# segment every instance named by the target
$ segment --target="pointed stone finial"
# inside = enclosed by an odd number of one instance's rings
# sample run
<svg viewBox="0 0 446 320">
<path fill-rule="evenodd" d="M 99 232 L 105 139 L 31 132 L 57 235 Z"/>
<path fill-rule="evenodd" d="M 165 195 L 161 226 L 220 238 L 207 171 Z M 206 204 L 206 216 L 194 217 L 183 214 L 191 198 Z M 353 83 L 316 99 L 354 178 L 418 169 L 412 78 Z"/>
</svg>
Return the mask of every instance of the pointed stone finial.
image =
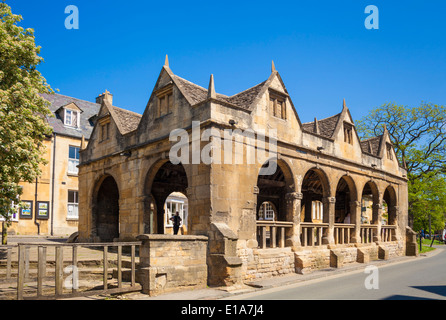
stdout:
<svg viewBox="0 0 446 320">
<path fill-rule="evenodd" d="M 84 135 L 82 135 L 81 140 L 81 144 L 80 149 L 83 150 L 86 148 L 86 144 Z"/>
<path fill-rule="evenodd" d="M 343 108 L 347 108 L 345 98 L 343 100 Z"/>
<path fill-rule="evenodd" d="M 272 73 L 276 72 L 276 70 L 275 65 L 273 59 L 272 62 L 271 71 Z"/>
<path fill-rule="evenodd" d="M 320 134 L 318 133 L 320 133 L 318 121 L 316 117 L 314 119 L 314 133 Z"/>
<path fill-rule="evenodd" d="M 214 82 L 214 78 L 213 74 L 211 74 L 210 79 L 208 91 L 208 93 L 207 97 L 210 98 L 216 98 L 216 94 Z"/>
<path fill-rule="evenodd" d="M 166 54 L 164 66 L 169 67 L 169 64 L 168 55 Z"/>
</svg>

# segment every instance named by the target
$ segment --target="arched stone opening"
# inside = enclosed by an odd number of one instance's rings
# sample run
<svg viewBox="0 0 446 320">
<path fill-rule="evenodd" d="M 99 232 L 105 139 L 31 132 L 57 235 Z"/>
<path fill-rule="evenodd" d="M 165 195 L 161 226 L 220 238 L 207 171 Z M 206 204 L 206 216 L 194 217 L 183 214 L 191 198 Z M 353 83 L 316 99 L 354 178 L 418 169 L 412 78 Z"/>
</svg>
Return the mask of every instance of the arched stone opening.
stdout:
<svg viewBox="0 0 446 320">
<path fill-rule="evenodd" d="M 302 246 L 318 246 L 329 243 L 331 237 L 329 228 L 330 220 L 330 207 L 333 207 L 334 203 L 334 198 L 329 196 L 329 192 L 330 188 L 328 179 L 326 175 L 321 169 L 313 168 L 306 173 L 302 182 L 301 190 L 302 194 L 301 211 L 301 224 L 300 241 Z"/>
<path fill-rule="evenodd" d="M 393 187 L 392 186 L 388 186 L 385 191 L 383 197 L 383 201 L 382 224 L 385 225 L 396 225 L 397 221 L 397 213 L 398 209 L 397 204 L 397 198 L 396 193 Z"/>
<path fill-rule="evenodd" d="M 310 169 L 305 175 L 303 180 L 301 189 L 303 197 L 302 199 L 301 216 L 301 222 L 318 223 L 328 223 L 329 221 L 327 201 L 329 187 L 327 178 L 323 171 L 316 169 Z"/>
<path fill-rule="evenodd" d="M 377 187 L 375 183 L 369 180 L 364 186 L 361 198 L 361 224 L 368 225 L 372 224 L 374 225 L 378 224 L 380 203 L 379 200 L 379 192 Z"/>
<path fill-rule="evenodd" d="M 334 239 L 335 243 L 345 244 L 344 243 L 356 242 L 358 236 L 355 232 L 355 228 L 357 223 L 357 219 L 359 206 L 359 202 L 357 200 L 357 194 L 355 184 L 353 180 L 350 176 L 342 176 L 337 185 L 335 199 L 335 218 Z"/>
<path fill-rule="evenodd" d="M 150 171 L 147 178 L 145 187 L 146 199 L 144 214 L 145 230 L 150 230 L 152 233 L 161 234 L 165 233 L 167 223 L 166 206 L 166 200 L 173 192 L 178 192 L 184 195 L 187 195 L 188 181 L 185 169 L 181 164 L 175 165 L 168 161 L 163 161 L 155 164 Z M 147 226 L 150 222 L 152 225 Z"/>
<path fill-rule="evenodd" d="M 92 213 L 93 235 L 94 238 L 101 242 L 110 242 L 119 237 L 119 191 L 118 186 L 115 180 L 112 176 L 106 176 L 97 183 L 96 193 L 93 199 Z"/>
<path fill-rule="evenodd" d="M 287 201 L 287 195 L 293 191 L 294 183 L 292 172 L 286 163 L 282 161 L 270 162 L 276 160 L 270 160 L 263 165 L 262 169 L 275 167 L 274 172 L 268 172 L 270 170 L 260 170 L 257 181 L 257 189 L 258 187 L 256 214 L 257 226 L 257 241 L 261 247 L 266 247 L 285 246 L 285 238 L 292 238 L 293 230 L 293 209 Z M 268 174 L 261 174 L 266 171 Z"/>
</svg>

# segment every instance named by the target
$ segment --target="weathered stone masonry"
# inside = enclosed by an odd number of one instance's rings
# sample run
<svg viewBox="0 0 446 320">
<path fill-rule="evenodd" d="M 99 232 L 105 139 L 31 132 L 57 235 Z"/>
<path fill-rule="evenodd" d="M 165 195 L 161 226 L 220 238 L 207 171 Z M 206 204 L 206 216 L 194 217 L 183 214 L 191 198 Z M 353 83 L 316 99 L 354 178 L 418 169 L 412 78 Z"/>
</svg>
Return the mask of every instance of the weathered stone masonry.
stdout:
<svg viewBox="0 0 446 320">
<path fill-rule="evenodd" d="M 209 285 L 231 285 L 243 281 L 295 272 L 306 272 L 314 269 L 406 254 L 407 200 L 407 173 L 398 163 L 387 131 L 381 136 L 360 142 L 349 111 L 344 101 L 341 112 L 329 118 L 302 124 L 279 74 L 274 67 L 267 80 L 234 96 L 216 94 L 213 76 L 207 90 L 173 74 L 166 60 L 143 115 L 139 115 L 113 106 L 110 94 L 104 94 L 97 122 L 87 148 L 81 151 L 81 164 L 79 170 L 79 238 L 84 241 L 134 240 L 138 235 L 162 232 L 166 217 L 162 206 L 170 192 L 183 192 L 188 198 L 188 235 L 208 237 L 207 255 L 208 281 Z M 210 164 L 171 164 L 168 154 L 175 142 L 168 139 L 174 129 L 186 129 L 189 136 L 189 147 L 197 142 L 202 152 L 210 141 L 199 137 L 207 129 L 212 129 L 214 137 L 223 137 L 226 130 L 254 131 L 256 139 L 261 133 L 270 142 L 269 129 L 277 129 L 277 160 L 277 170 L 271 175 L 259 175 L 260 170 L 270 162 L 250 164 L 244 148 L 252 142 L 248 139 L 235 142 L 243 148 L 233 148 L 232 160 L 241 155 L 243 162 L 228 164 L 223 158 Z M 193 121 L 200 123 L 199 135 L 194 135 Z M 271 151 L 266 143 L 263 149 L 254 145 L 256 151 Z M 104 215 L 104 209 L 118 214 Z M 117 192 L 104 193 L 104 187 Z"/>
</svg>

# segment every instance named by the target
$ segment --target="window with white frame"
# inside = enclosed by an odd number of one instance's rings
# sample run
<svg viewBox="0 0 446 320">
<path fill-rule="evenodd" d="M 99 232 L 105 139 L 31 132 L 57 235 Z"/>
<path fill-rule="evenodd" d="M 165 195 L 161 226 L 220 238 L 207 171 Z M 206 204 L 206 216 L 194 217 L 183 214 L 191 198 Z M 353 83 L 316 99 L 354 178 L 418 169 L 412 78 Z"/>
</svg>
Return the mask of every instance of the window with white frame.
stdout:
<svg viewBox="0 0 446 320">
<path fill-rule="evenodd" d="M 173 221 L 169 220 L 177 213 L 175 212 L 179 212 L 179 215 L 182 220 L 181 226 L 182 225 L 183 225 L 185 221 L 185 212 L 186 207 L 184 201 L 178 200 L 167 200 L 165 204 L 166 206 L 166 213 L 167 213 L 166 217 L 167 221 L 166 222 L 166 226 L 171 227 L 173 226 Z"/>
<path fill-rule="evenodd" d="M 70 190 L 68 192 L 68 196 L 67 215 L 67 219 L 78 219 L 79 216 L 78 211 L 78 206 L 79 202 L 78 197 L 78 191 L 74 191 Z"/>
<path fill-rule="evenodd" d="M 323 203 L 320 201 L 313 201 L 312 204 L 312 216 L 313 220 L 323 220 Z"/>
<path fill-rule="evenodd" d="M 78 127 L 79 125 L 79 112 L 74 110 L 66 109 L 65 108 L 64 123 L 65 125 L 73 127 Z"/>
<path fill-rule="evenodd" d="M 77 175 L 78 174 L 78 170 L 79 160 L 80 159 L 79 154 L 80 148 L 78 147 L 73 146 L 69 146 L 69 154 L 68 169 L 68 173 L 71 174 Z"/>
<path fill-rule="evenodd" d="M 261 204 L 259 211 L 259 219 L 262 220 L 274 220 L 275 218 L 275 208 L 273 204 L 271 202 L 267 201 Z"/>
</svg>

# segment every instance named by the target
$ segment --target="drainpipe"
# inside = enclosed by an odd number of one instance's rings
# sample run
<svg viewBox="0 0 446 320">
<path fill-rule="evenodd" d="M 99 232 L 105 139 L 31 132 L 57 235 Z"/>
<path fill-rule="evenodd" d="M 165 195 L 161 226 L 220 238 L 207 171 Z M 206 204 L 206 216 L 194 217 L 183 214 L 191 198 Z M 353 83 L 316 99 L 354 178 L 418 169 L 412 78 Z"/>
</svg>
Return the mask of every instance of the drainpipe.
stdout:
<svg viewBox="0 0 446 320">
<path fill-rule="evenodd" d="M 38 178 L 36 178 L 35 193 L 35 208 L 34 223 L 37 227 L 37 234 L 40 235 L 40 223 L 37 222 L 37 218 L 38 208 L 37 204 L 38 198 Z"/>
<path fill-rule="evenodd" d="M 56 161 L 55 163 L 56 157 L 56 133 L 54 133 L 53 151 L 52 170 L 51 178 L 52 180 L 51 201 L 51 229 L 50 233 L 52 237 L 53 235 L 53 231 L 54 211 L 54 200 L 55 180 L 55 171 Z"/>
</svg>

